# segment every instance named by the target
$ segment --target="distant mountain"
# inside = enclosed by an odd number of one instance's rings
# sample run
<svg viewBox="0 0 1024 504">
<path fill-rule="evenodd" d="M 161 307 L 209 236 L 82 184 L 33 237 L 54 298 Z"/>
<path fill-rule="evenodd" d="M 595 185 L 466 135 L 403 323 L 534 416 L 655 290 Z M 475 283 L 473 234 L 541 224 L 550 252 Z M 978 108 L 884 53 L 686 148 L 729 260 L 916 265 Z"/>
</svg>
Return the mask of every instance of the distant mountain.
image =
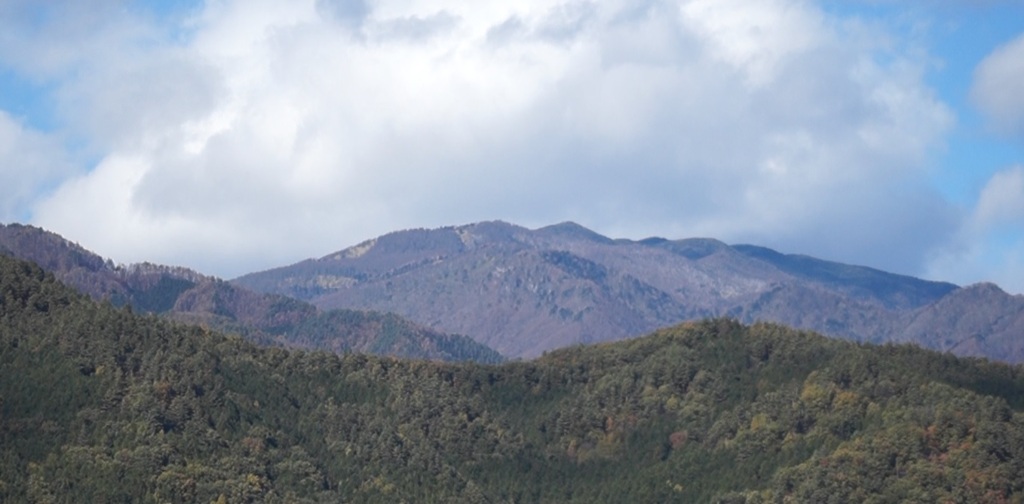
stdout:
<svg viewBox="0 0 1024 504">
<path fill-rule="evenodd" d="M 872 342 L 901 341 L 956 353 L 1013 361 L 1024 361 L 1021 327 L 1024 322 L 1024 296 L 1011 296 L 992 286 L 959 287 L 949 283 L 931 281 L 797 255 L 789 255 L 753 245 L 729 245 L 713 239 L 669 239 L 654 237 L 637 241 L 608 238 L 571 222 L 532 230 L 502 222 L 486 222 L 464 226 L 394 232 L 320 258 L 237 278 L 233 283 L 262 292 L 275 293 L 306 300 L 322 308 L 358 308 L 394 312 L 438 330 L 468 335 L 508 356 L 531 357 L 566 345 L 623 339 L 686 320 L 726 315 L 744 322 L 771 321 L 847 339 Z"/>
<path fill-rule="evenodd" d="M 1024 361 L 1024 296 L 1011 296 L 992 283 L 981 283 L 955 290 L 939 300 L 909 314 L 904 318 L 905 324 L 892 340 L 906 342 L 928 341 L 932 348 L 963 355 L 981 355 L 1000 360 L 1019 362 Z"/>
<path fill-rule="evenodd" d="M 0 254 L 35 262 L 62 281 L 95 299 L 108 300 L 117 305 L 130 305 L 136 311 L 160 314 L 177 320 L 239 333 L 256 342 L 304 348 L 317 348 L 340 352 L 356 352 L 440 360 L 477 360 L 483 362 L 498 362 L 503 359 L 498 353 L 464 336 L 445 334 L 411 322 L 396 315 L 362 310 L 320 310 L 310 304 L 280 295 L 258 293 L 185 268 L 164 266 L 147 263 L 119 266 L 57 235 L 32 226 L 0 224 Z"/>
<path fill-rule="evenodd" d="M 0 503 L 69 502 L 466 503 L 575 503 L 956 502 L 985 503 L 1020 502 L 1024 491 L 1024 367 L 949 356 L 908 346 L 855 344 L 770 324 L 744 326 L 726 318 L 680 325 L 625 342 L 562 349 L 532 361 L 487 365 L 292 351 L 254 346 L 239 338 L 134 313 L 94 301 L 63 286 L 36 265 L 0 257 Z"/>
</svg>

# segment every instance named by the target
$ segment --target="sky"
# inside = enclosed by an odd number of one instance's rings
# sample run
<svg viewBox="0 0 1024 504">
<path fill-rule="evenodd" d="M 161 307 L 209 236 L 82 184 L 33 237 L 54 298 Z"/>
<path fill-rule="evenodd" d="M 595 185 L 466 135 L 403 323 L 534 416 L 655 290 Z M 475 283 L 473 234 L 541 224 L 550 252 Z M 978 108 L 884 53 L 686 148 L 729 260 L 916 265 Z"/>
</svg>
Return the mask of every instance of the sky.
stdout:
<svg viewBox="0 0 1024 504">
<path fill-rule="evenodd" d="M 990 280 L 1011 293 L 1024 293 L 1024 2 L 992 0 L 608 0 L 604 1 L 278 0 L 0 0 L 0 222 L 37 224 L 119 263 L 146 261 L 188 267 L 225 278 L 318 257 L 394 230 L 465 224 L 498 219 L 533 228 L 570 220 L 617 239 L 711 237 L 964 285 Z"/>
</svg>

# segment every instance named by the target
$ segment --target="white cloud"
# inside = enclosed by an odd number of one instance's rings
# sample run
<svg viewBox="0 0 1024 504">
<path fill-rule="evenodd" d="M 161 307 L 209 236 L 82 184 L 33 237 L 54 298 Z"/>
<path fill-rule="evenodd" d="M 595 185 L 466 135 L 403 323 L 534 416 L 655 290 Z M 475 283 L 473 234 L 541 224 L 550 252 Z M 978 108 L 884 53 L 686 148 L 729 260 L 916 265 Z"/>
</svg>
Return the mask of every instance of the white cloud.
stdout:
<svg viewBox="0 0 1024 504">
<path fill-rule="evenodd" d="M 1014 293 L 1024 293 L 1024 208 L 1024 166 L 1015 166 L 997 172 L 991 176 L 980 192 L 976 203 L 951 246 L 941 250 L 931 257 L 928 268 L 928 276 L 964 284 L 986 281 L 996 282 L 1005 290 Z"/>
<path fill-rule="evenodd" d="M 976 68 L 970 96 L 975 104 L 1002 130 L 1024 135 L 1024 95 L 1021 91 L 1024 80 L 1024 34 L 993 51 Z"/>
<path fill-rule="evenodd" d="M 929 259 L 926 277 L 952 282 L 961 285 L 966 285 L 982 282 L 992 282 L 997 284 L 1004 290 L 1012 294 L 1024 294 L 1024 239 L 1020 239 L 1018 235 L 987 236 L 989 243 L 964 241 L 959 248 L 946 248 Z M 994 241 L 999 246 L 993 246 Z"/>
<path fill-rule="evenodd" d="M 995 173 L 990 179 L 982 190 L 974 214 L 972 224 L 977 232 L 987 232 L 991 230 L 1006 227 L 1014 227 L 1016 231 L 1024 232 L 1024 166 L 1017 166 Z"/>
<path fill-rule="evenodd" d="M 564 2 L 330 1 L 291 3 L 223 0 L 211 3 L 189 23 L 189 39 L 169 44 L 137 33 L 164 33 L 143 23 L 110 45 L 109 34 L 81 42 L 90 70 L 85 76 L 66 75 L 58 91 L 69 123 L 107 149 L 99 166 L 38 205 L 34 221 L 121 261 L 152 260 L 191 265 L 226 276 L 328 252 L 396 228 L 455 224 L 497 217 L 535 226 L 572 218 L 614 236 L 713 236 L 912 272 L 953 226 L 954 212 L 933 192 L 905 189 L 924 176 L 927 153 L 941 142 L 953 119 L 925 85 L 921 67 L 896 44 L 879 48 L 868 31 L 831 18 L 805 1 Z"/>
<path fill-rule="evenodd" d="M 1018 165 L 993 173 L 980 191 L 973 207 L 967 211 L 961 228 L 952 245 L 936 252 L 929 263 L 929 276 L 964 283 L 971 283 L 981 280 L 994 281 L 1009 292 L 1024 293 L 1024 193 L 1024 167 Z M 985 115 L 997 131 L 1024 140 L 1024 95 L 1020 91 L 1024 76 L 1024 34 L 996 48 L 975 67 L 970 96 L 972 101 Z"/>
<path fill-rule="evenodd" d="M 786 59 L 805 52 L 823 43 L 829 43 L 829 34 L 824 32 L 823 16 L 806 2 L 783 0 L 766 0 L 754 2 L 747 0 L 693 0 L 682 4 L 680 8 L 684 26 L 699 36 L 710 49 L 712 55 L 741 70 L 752 85 L 759 85 L 773 79 Z"/>
<path fill-rule="evenodd" d="M 0 222 L 6 222 L 25 219 L 26 209 L 39 194 L 50 190 L 64 177 L 72 173 L 73 167 L 64 155 L 63 148 L 58 139 L 27 128 L 5 112 L 0 109 Z"/>
</svg>

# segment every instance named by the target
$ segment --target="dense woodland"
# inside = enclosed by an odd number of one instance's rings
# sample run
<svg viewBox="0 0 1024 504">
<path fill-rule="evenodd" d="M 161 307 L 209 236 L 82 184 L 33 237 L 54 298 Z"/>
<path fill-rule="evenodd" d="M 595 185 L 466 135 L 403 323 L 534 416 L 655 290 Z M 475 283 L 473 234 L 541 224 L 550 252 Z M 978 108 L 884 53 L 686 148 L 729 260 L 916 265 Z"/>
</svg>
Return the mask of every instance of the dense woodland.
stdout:
<svg viewBox="0 0 1024 504">
<path fill-rule="evenodd" d="M 953 357 L 911 347 L 858 345 L 772 325 L 745 326 L 724 318 L 683 325 L 630 341 L 555 351 L 533 361 L 501 364 L 447 363 L 258 347 L 241 339 L 96 302 L 65 287 L 34 265 L 0 256 L 0 501 L 5 502 L 850 502 L 1022 502 L 1024 484 L 1024 369 L 1008 365 Z"/>
</svg>

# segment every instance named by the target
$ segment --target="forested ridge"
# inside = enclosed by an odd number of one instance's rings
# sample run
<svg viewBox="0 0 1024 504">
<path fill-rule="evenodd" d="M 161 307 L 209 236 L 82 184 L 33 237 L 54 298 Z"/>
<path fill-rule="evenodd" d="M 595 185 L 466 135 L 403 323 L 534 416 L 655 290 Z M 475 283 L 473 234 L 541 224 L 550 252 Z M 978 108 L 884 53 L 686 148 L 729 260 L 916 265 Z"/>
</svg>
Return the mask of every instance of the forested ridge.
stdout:
<svg viewBox="0 0 1024 504">
<path fill-rule="evenodd" d="M 472 360 L 477 362 L 496 363 L 505 360 L 499 353 L 463 335 L 440 333 L 390 313 L 359 310 L 320 310 L 305 302 L 282 296 L 257 293 L 186 268 L 145 263 L 115 266 L 112 262 L 58 235 L 36 227 L 17 224 L 0 225 L 0 254 L 34 262 L 66 284 L 98 300 L 108 300 L 116 306 L 131 305 L 135 312 L 157 314 L 168 318 L 235 334 L 262 345 L 361 353 L 449 361 Z"/>
<path fill-rule="evenodd" d="M 1021 367 L 944 355 L 908 346 L 859 345 L 768 324 L 745 326 L 725 318 L 687 324 L 624 342 L 559 350 L 532 361 L 502 364 L 446 363 L 258 347 L 244 340 L 95 302 L 63 286 L 32 263 L 0 258 L 0 502 L 983 502 L 1020 502 L 1024 493 L 1024 376 Z"/>
</svg>

